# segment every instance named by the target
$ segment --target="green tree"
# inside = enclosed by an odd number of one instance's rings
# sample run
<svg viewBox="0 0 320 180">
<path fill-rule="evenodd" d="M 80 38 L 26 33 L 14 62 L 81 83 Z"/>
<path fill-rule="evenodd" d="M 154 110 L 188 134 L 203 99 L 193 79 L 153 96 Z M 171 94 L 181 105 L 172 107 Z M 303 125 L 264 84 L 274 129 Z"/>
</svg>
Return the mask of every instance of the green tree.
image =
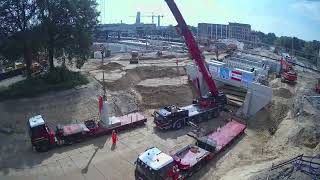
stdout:
<svg viewBox="0 0 320 180">
<path fill-rule="evenodd" d="M 276 35 L 273 33 L 269 33 L 265 36 L 264 41 L 264 43 L 272 45 L 272 43 L 273 45 L 276 39 L 277 39 Z"/>
<path fill-rule="evenodd" d="M 75 63 L 77 68 L 81 68 L 84 63 L 88 58 L 90 53 L 90 48 L 92 41 L 94 31 L 98 22 L 97 18 L 99 14 L 96 10 L 97 2 L 94 0 L 38 0 L 37 4 L 38 4 L 40 11 L 40 17 L 42 24 L 42 28 L 45 35 L 45 47 L 48 53 L 50 67 L 50 71 L 54 70 L 54 57 L 58 59 L 63 59 L 67 58 L 71 64 Z"/>
<path fill-rule="evenodd" d="M 23 57 L 26 65 L 27 73 L 27 77 L 29 78 L 31 74 L 31 70 L 30 69 L 32 61 L 33 42 L 32 42 L 34 35 L 33 30 L 38 24 L 37 15 L 37 7 L 34 0 L 2 0 L 0 3 L 0 32 L 4 38 L 5 36 L 3 43 L 1 43 L 1 52 L 7 57 L 12 57 L 10 58 L 19 57 Z"/>
</svg>

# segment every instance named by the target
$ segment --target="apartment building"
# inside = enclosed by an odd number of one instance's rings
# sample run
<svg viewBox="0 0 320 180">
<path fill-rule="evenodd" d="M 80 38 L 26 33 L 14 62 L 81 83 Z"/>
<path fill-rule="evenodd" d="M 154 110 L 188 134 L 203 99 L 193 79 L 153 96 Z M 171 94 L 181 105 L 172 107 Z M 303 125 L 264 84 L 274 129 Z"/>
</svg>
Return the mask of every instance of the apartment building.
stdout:
<svg viewBox="0 0 320 180">
<path fill-rule="evenodd" d="M 198 23 L 198 32 L 200 37 L 203 37 L 211 39 L 223 39 L 228 38 L 228 25 L 218 24 Z"/>
<path fill-rule="evenodd" d="M 229 38 L 232 38 L 240 40 L 244 40 L 248 41 L 251 40 L 251 25 L 247 24 L 235 23 L 229 23 L 228 27 L 229 29 Z"/>
<path fill-rule="evenodd" d="M 251 36 L 251 25 L 247 24 L 235 23 L 229 23 L 228 25 L 220 24 L 198 23 L 198 35 L 200 38 L 211 39 L 218 39 L 233 38 L 239 40 L 245 40 L 249 41 L 252 39 Z"/>
</svg>

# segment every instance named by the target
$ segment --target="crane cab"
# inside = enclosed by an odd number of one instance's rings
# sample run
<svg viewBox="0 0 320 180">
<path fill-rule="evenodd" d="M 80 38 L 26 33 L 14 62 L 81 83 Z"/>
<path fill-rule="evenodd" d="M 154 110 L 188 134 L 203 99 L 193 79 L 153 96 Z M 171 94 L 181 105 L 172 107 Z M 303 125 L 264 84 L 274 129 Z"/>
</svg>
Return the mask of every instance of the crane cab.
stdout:
<svg viewBox="0 0 320 180">
<path fill-rule="evenodd" d="M 37 115 L 29 119 L 27 124 L 32 146 L 38 151 L 47 151 L 50 145 L 55 143 L 55 132 L 50 129 L 46 124 L 45 121 L 41 115 Z"/>
<path fill-rule="evenodd" d="M 144 152 L 140 154 L 135 163 L 136 164 L 135 175 L 136 179 L 158 180 L 166 179 L 172 177 L 173 175 L 172 171 L 174 166 L 174 159 L 170 156 L 164 153 L 156 147 L 153 147 L 148 149 Z"/>
</svg>

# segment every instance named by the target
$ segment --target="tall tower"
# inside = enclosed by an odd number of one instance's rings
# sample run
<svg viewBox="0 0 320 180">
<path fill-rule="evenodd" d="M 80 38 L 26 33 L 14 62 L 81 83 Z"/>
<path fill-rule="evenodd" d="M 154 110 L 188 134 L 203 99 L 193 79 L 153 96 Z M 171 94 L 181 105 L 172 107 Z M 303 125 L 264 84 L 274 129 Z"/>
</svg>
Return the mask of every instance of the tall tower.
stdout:
<svg viewBox="0 0 320 180">
<path fill-rule="evenodd" d="M 317 68 L 320 68 L 320 50 L 319 48 L 319 53 L 317 59 Z"/>
<path fill-rule="evenodd" d="M 162 16 L 158 15 L 158 27 L 160 27 L 160 17 Z"/>
<path fill-rule="evenodd" d="M 140 24 L 141 23 L 140 19 L 141 21 L 141 12 L 139 10 L 137 13 L 136 20 L 136 24 Z"/>
</svg>

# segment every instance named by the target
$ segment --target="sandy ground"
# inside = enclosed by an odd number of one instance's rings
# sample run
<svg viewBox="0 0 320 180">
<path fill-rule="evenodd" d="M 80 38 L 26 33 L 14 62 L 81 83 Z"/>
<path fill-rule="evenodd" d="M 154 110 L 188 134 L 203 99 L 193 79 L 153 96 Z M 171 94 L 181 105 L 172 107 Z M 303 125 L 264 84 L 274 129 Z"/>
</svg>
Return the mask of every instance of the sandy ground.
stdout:
<svg viewBox="0 0 320 180">
<path fill-rule="evenodd" d="M 188 127 L 182 130 L 165 132 L 155 129 L 150 115 L 154 109 L 170 104 L 185 105 L 189 104 L 196 95 L 192 86 L 188 83 L 183 66 L 191 60 L 184 58 L 179 58 L 179 66 L 176 65 L 176 59 L 165 59 L 141 60 L 138 65 L 130 65 L 120 54 L 105 60 L 105 64 L 101 66 L 101 60 L 90 59 L 80 71 L 89 73 L 92 79 L 88 85 L 61 92 L 51 92 L 36 98 L 27 99 L 11 100 L 0 102 L 1 126 L 15 129 L 13 134 L 0 134 L 0 179 L 124 179 L 134 179 L 134 162 L 138 155 L 148 147 L 157 146 L 165 152 L 172 154 L 177 150 L 193 142 L 193 139 L 185 135 L 192 129 Z M 320 137 L 319 129 L 317 124 L 319 112 L 303 99 L 303 95 L 313 95 L 312 88 L 315 83 L 314 74 L 299 72 L 299 78 L 297 84 L 293 86 L 281 83 L 279 79 L 274 79 L 269 85 L 274 88 L 274 97 L 270 106 L 260 111 L 253 117 L 247 120 L 248 127 L 245 134 L 191 178 L 207 180 L 216 179 L 265 179 L 267 170 L 273 162 L 293 157 L 301 153 L 314 154 L 320 151 L 319 141 Z M 105 136 L 81 143 L 52 150 L 45 153 L 37 153 L 32 151 L 25 127 L 26 120 L 30 117 L 41 113 L 51 125 L 62 124 L 89 119 L 97 116 L 97 96 L 102 93 L 102 72 L 104 72 L 107 95 L 111 108 L 110 115 L 120 115 L 142 110 L 148 119 L 147 125 L 128 131 L 119 133 L 119 142 L 117 147 L 113 152 L 110 148 L 110 136 Z M 223 124 L 228 115 L 223 113 L 220 118 L 201 124 L 208 131 L 212 130 Z"/>
</svg>

